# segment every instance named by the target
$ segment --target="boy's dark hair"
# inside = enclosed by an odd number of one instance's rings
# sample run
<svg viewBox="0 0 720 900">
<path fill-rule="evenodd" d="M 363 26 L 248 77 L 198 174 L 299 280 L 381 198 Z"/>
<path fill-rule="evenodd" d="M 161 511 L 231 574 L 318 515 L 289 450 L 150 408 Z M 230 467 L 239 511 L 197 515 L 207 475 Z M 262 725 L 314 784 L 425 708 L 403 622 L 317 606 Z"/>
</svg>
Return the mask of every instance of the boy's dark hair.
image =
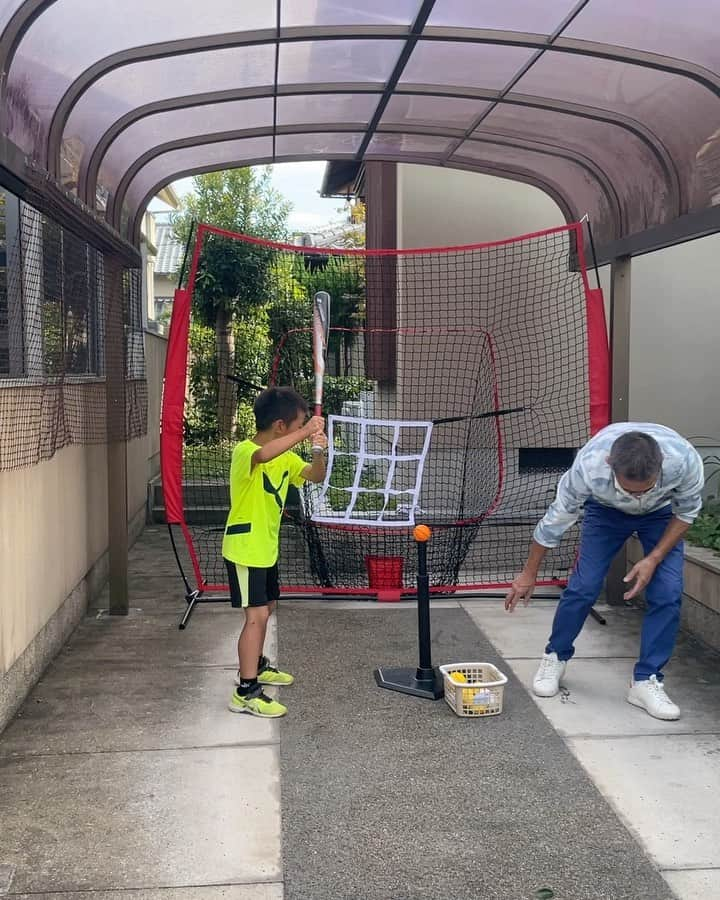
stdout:
<svg viewBox="0 0 720 900">
<path fill-rule="evenodd" d="M 262 431 L 270 428 L 275 421 L 281 420 L 288 426 L 300 412 L 308 414 L 308 405 L 304 398 L 293 389 L 289 387 L 271 387 L 261 392 L 256 399 L 254 405 L 254 412 L 257 430 Z"/>
<path fill-rule="evenodd" d="M 614 473 L 631 481 L 640 482 L 647 482 L 659 475 L 662 467 L 662 452 L 656 440 L 648 434 L 636 431 L 632 431 L 621 435 L 612 445 L 609 457 L 609 463 Z"/>
</svg>

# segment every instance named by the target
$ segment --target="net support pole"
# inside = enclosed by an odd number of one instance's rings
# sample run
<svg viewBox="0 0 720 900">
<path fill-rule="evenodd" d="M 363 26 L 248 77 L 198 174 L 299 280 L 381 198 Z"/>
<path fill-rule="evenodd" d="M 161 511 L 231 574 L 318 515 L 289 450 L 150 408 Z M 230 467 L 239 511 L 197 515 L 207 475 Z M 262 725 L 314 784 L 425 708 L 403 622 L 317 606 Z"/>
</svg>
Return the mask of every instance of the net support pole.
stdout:
<svg viewBox="0 0 720 900">
<path fill-rule="evenodd" d="M 614 259 L 611 268 L 610 333 L 611 355 L 611 418 L 613 422 L 627 421 L 629 414 L 630 337 L 631 303 L 631 256 L 624 256 Z M 623 581 L 627 571 L 627 552 L 624 546 L 612 562 L 606 581 L 606 598 L 609 605 L 624 605 L 623 595 L 627 589 Z"/>
<path fill-rule="evenodd" d="M 430 604 L 429 578 L 427 566 L 427 541 L 431 533 L 426 526 L 417 526 L 415 531 L 418 559 L 417 592 L 419 664 L 416 668 L 406 667 L 381 667 L 375 670 L 375 680 L 379 687 L 427 699 L 438 700 L 444 696 L 443 680 L 440 671 L 432 665 L 431 650 Z"/>
<path fill-rule="evenodd" d="M 105 269 L 105 364 L 106 386 L 108 517 L 109 593 L 109 615 L 127 615 L 129 610 L 128 591 L 128 515 L 127 492 L 126 393 L 126 343 L 124 322 L 122 265 L 116 258 L 108 256 Z"/>
</svg>

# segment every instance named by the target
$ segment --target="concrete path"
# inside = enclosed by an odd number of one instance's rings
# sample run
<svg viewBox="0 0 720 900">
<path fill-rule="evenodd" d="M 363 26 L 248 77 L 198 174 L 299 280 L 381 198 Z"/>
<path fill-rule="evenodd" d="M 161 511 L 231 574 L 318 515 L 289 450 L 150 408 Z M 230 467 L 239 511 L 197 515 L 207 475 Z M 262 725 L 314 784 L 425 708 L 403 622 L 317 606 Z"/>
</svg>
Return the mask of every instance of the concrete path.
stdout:
<svg viewBox="0 0 720 900">
<path fill-rule="evenodd" d="M 674 658 L 666 670 L 667 693 L 682 709 L 682 718 L 676 722 L 659 722 L 626 702 L 624 698 L 638 647 L 642 613 L 633 609 L 600 608 L 609 623 L 605 628 L 589 619 L 578 641 L 576 656 L 567 666 L 562 695 L 551 699 L 533 698 L 608 800 L 645 847 L 680 900 L 713 900 L 720 897 L 720 730 L 720 656 L 682 635 Z M 509 616 L 498 600 L 462 604 L 528 690 L 549 632 L 555 604 L 547 601 L 535 602 Z"/>
<path fill-rule="evenodd" d="M 0 738 L 0 897 L 48 900 L 279 900 L 283 897 L 279 746 L 282 724 L 235 716 L 226 711 L 235 665 L 235 644 L 242 616 L 224 606 L 199 607 L 185 633 L 176 629 L 183 607 L 183 594 L 165 529 L 148 529 L 132 552 L 131 615 L 115 619 L 93 609 Z M 720 657 L 685 639 L 667 673 L 668 692 L 684 709 L 679 723 L 659 723 L 625 703 L 623 694 L 636 649 L 641 615 L 634 610 L 609 610 L 607 629 L 589 621 L 566 677 L 568 692 L 550 701 L 534 701 L 682 900 L 712 900 L 720 895 L 720 804 Z M 543 600 L 508 617 L 498 600 L 460 603 L 523 685 L 528 686 L 547 635 L 554 604 Z M 353 605 L 392 616 L 396 606 Z M 458 607 L 453 600 L 437 606 Z"/>
</svg>

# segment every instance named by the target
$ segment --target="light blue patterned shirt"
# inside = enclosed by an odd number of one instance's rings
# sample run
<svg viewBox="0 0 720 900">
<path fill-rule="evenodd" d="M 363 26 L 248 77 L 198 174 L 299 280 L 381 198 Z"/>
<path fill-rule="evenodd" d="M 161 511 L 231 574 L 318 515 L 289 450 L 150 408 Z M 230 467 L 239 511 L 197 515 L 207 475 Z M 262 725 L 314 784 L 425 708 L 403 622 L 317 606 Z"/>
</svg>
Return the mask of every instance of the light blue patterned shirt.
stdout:
<svg viewBox="0 0 720 900">
<path fill-rule="evenodd" d="M 558 546 L 564 533 L 576 522 L 586 501 L 591 498 L 603 505 L 614 508 L 631 515 L 641 515 L 652 512 L 671 504 L 674 516 L 685 523 L 692 523 L 700 511 L 702 502 L 701 494 L 704 483 L 704 471 L 702 458 L 692 445 L 672 429 L 657 424 L 621 422 L 612 424 L 601 430 L 584 446 L 578 451 L 572 466 L 560 479 L 556 498 L 534 531 L 534 541 L 548 549 Z M 657 441 L 663 456 L 662 470 L 655 486 L 648 492 L 638 497 L 631 496 L 619 486 L 607 461 L 613 443 L 621 435 L 630 431 L 638 431 L 650 435 Z"/>
</svg>

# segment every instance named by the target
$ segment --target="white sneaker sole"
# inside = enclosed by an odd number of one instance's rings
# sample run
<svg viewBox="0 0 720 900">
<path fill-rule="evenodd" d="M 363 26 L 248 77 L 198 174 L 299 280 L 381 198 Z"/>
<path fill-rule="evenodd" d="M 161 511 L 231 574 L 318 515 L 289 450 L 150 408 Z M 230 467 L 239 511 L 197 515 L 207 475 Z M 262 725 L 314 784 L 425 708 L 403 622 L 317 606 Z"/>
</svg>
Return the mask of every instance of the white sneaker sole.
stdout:
<svg viewBox="0 0 720 900">
<path fill-rule="evenodd" d="M 546 691 L 542 691 L 538 689 L 533 685 L 532 689 L 535 696 L 546 699 L 551 698 L 558 695 L 560 691 L 560 684 L 557 689 L 551 693 L 549 693 Z"/>
<path fill-rule="evenodd" d="M 626 698 L 627 702 L 635 707 L 643 709 L 648 715 L 659 720 L 666 721 L 677 721 L 680 717 L 680 713 L 676 714 L 664 714 L 651 712 L 644 703 L 640 700 L 628 695 Z"/>
</svg>

